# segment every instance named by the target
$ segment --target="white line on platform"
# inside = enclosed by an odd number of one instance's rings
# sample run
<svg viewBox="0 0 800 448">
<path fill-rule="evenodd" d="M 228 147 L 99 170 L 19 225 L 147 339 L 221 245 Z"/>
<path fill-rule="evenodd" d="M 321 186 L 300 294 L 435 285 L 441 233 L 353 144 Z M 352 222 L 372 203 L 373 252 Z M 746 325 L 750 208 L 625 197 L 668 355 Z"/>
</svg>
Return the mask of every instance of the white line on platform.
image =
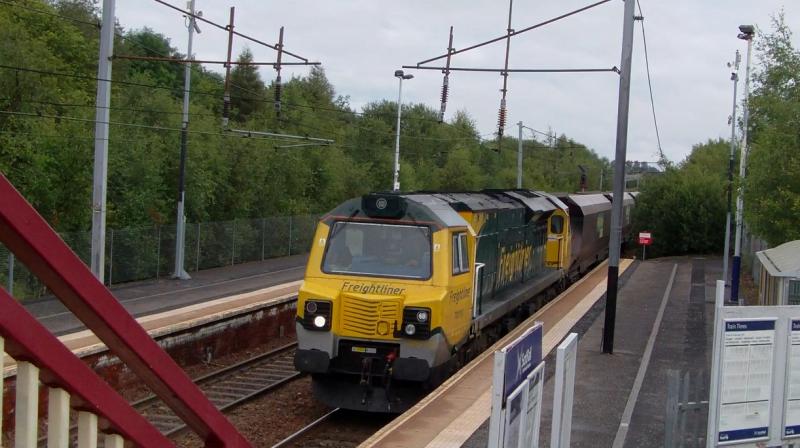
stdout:
<svg viewBox="0 0 800 448">
<path fill-rule="evenodd" d="M 675 263 L 657 315 L 655 323 L 651 331 L 639 369 L 636 376 L 635 381 L 624 410 L 620 424 L 613 443 L 613 448 L 623 448 L 630 424 L 634 408 L 638 398 L 650 360 L 656 338 L 660 328 L 666 306 L 671 292 L 678 265 Z"/>
</svg>

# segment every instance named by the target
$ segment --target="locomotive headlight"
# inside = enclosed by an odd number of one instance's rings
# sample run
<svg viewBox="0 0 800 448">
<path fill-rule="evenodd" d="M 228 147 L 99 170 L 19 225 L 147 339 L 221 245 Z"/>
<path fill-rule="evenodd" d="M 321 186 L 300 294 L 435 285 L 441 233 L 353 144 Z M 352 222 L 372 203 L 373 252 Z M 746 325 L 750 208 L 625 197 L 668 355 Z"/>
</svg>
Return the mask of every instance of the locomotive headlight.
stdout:
<svg viewBox="0 0 800 448">
<path fill-rule="evenodd" d="M 404 332 L 409 336 L 413 336 L 416 332 L 416 326 L 413 324 L 407 324 L 404 329 Z"/>
<path fill-rule="evenodd" d="M 307 299 L 302 307 L 302 316 L 299 317 L 304 328 L 313 331 L 326 331 L 330 330 L 333 316 L 333 305 L 331 300 L 313 298 L 315 299 Z"/>
<path fill-rule="evenodd" d="M 418 311 L 416 315 L 417 321 L 421 323 L 424 323 L 428 321 L 429 316 L 427 311 L 421 310 L 423 311 Z"/>
</svg>

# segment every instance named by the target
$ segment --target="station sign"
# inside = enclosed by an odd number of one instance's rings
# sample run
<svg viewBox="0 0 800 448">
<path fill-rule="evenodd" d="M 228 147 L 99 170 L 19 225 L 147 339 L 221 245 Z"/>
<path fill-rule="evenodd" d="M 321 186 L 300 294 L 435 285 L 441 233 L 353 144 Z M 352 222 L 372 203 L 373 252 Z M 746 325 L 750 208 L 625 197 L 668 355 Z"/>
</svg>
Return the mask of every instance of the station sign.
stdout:
<svg viewBox="0 0 800 448">
<path fill-rule="evenodd" d="M 653 240 L 652 237 L 652 233 L 648 231 L 643 231 L 639 233 L 639 244 L 642 245 L 651 245 Z"/>
<path fill-rule="evenodd" d="M 492 398 L 492 412 L 490 422 L 489 448 L 509 448 L 537 446 L 539 421 L 541 406 L 543 375 L 542 347 L 543 329 L 541 322 L 536 322 L 519 337 L 495 352 L 494 359 Z"/>
</svg>

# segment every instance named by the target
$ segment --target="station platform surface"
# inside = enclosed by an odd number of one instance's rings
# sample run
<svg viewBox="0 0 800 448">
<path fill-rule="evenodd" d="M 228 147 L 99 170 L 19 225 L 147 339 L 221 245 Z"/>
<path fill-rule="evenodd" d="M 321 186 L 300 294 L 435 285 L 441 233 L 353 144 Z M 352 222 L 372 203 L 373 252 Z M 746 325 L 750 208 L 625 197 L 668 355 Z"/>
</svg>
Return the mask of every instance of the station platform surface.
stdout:
<svg viewBox="0 0 800 448">
<path fill-rule="evenodd" d="M 580 334 L 576 369 L 571 439 L 571 447 L 664 447 L 668 370 L 702 376 L 704 382 L 708 382 L 712 350 L 715 282 L 721 275 L 721 259 L 684 257 L 638 262 L 621 288 L 618 295 L 614 349 L 613 355 L 603 354 L 601 348 L 604 320 L 604 298 L 571 330 Z M 555 357 L 554 352 L 547 357 L 539 446 L 550 446 Z M 462 446 L 468 448 L 484 448 L 488 445 L 488 419 Z M 706 416 L 699 412 L 695 424 L 701 436 L 705 436 Z"/>
<path fill-rule="evenodd" d="M 302 280 L 307 259 L 307 254 L 302 254 L 199 271 L 190 273 L 192 279 L 182 280 L 166 278 L 121 284 L 110 287 L 114 295 L 133 316 L 140 317 L 197 304 L 233 295 L 245 293 L 273 286 Z M 53 333 L 59 335 L 76 332 L 84 329 L 83 324 L 54 297 L 46 297 L 41 299 L 25 302 L 25 308 Z"/>
</svg>

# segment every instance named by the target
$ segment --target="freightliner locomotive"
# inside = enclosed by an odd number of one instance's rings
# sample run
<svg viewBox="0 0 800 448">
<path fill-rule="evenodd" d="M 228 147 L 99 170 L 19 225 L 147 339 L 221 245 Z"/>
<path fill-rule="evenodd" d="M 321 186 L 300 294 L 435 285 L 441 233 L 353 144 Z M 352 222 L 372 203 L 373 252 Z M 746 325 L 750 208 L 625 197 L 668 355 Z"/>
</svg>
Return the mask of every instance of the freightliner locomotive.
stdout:
<svg viewBox="0 0 800 448">
<path fill-rule="evenodd" d="M 311 374 L 315 397 L 333 407 L 379 412 L 403 412 L 462 365 L 592 267 L 607 257 L 610 231 L 611 194 L 554 194 L 525 190 L 488 190 L 479 192 L 447 193 L 374 193 L 346 201 L 321 219 L 317 227 L 297 305 L 296 325 L 298 344 L 294 362 L 297 370 Z M 625 193 L 622 222 L 624 235 L 629 226 L 634 197 Z"/>
</svg>

